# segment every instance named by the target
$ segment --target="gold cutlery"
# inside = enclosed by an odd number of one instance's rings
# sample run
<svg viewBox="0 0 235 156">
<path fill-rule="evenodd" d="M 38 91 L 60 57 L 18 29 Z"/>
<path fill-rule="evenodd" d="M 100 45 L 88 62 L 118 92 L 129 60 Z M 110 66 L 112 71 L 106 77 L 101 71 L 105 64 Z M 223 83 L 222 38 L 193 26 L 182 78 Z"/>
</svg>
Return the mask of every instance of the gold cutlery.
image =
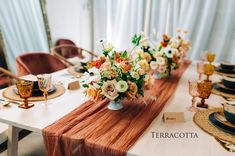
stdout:
<svg viewBox="0 0 235 156">
<path fill-rule="evenodd" d="M 217 142 L 219 142 L 219 143 L 226 151 L 231 152 L 235 152 L 235 149 L 229 146 L 235 146 L 234 144 L 226 142 L 215 137 L 214 137 Z"/>
</svg>

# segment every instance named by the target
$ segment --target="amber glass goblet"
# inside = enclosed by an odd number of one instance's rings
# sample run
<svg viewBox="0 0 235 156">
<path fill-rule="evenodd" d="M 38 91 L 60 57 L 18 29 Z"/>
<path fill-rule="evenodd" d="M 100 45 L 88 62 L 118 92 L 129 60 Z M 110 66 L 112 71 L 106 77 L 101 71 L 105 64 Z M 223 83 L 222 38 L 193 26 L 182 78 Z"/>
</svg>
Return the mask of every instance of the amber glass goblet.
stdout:
<svg viewBox="0 0 235 156">
<path fill-rule="evenodd" d="M 208 108 L 208 104 L 205 103 L 205 99 L 208 99 L 211 93 L 212 87 L 212 82 L 210 81 L 205 80 L 203 81 L 198 82 L 198 89 L 199 97 L 201 98 L 201 102 L 197 104 L 197 107 L 206 108 Z"/>
<path fill-rule="evenodd" d="M 200 61 L 202 62 L 198 62 L 197 65 L 197 71 L 199 74 L 199 80 L 201 80 L 202 74 L 204 74 L 205 67 L 204 62 Z"/>
<path fill-rule="evenodd" d="M 207 79 L 205 80 L 209 81 L 209 77 L 214 73 L 214 65 L 210 64 L 205 64 L 204 74 L 207 76 Z"/>
<path fill-rule="evenodd" d="M 207 52 L 207 59 L 210 64 L 215 60 L 215 56 L 216 56 L 213 52 L 209 52 L 208 54 Z"/>
<path fill-rule="evenodd" d="M 18 90 L 18 92 L 21 98 L 25 99 L 24 100 L 23 104 L 20 104 L 19 107 L 22 108 L 26 109 L 30 108 L 34 106 L 34 104 L 28 103 L 28 98 L 32 96 L 33 86 L 33 82 L 30 81 L 20 80 L 16 83 L 16 86 Z"/>
<path fill-rule="evenodd" d="M 195 112 L 199 109 L 195 107 L 196 97 L 200 96 L 199 95 L 198 90 L 198 84 L 197 82 L 199 81 L 195 80 L 190 80 L 188 81 L 189 87 L 189 93 L 192 97 L 192 103 L 190 107 L 188 107 L 188 110 L 194 112 Z"/>
<path fill-rule="evenodd" d="M 51 77 L 53 77 L 49 74 L 39 74 L 41 75 L 37 75 L 39 89 L 43 92 L 43 95 L 45 99 L 45 104 L 47 104 L 48 92 L 51 87 Z"/>
</svg>

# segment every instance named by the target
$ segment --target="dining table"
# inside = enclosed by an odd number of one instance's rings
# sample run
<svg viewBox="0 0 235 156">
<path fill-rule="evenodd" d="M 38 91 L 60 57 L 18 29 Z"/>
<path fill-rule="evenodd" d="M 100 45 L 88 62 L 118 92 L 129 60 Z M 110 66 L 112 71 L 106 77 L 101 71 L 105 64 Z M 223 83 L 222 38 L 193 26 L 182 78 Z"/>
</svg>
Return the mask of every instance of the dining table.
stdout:
<svg viewBox="0 0 235 156">
<path fill-rule="evenodd" d="M 152 122 L 131 148 L 127 152 L 127 156 L 171 156 L 175 155 L 184 156 L 223 156 L 235 155 L 227 151 L 221 146 L 219 142 L 214 139 L 214 137 L 206 133 L 195 124 L 193 120 L 194 113 L 187 110 L 187 109 L 191 104 L 192 97 L 188 94 L 188 79 L 198 79 L 198 74 L 196 71 L 196 62 L 194 61 L 186 70 L 180 79 L 174 94 L 170 98 L 165 105 L 161 112 Z M 81 105 L 89 99 L 84 93 L 84 88 L 80 87 L 79 89 L 73 90 L 68 90 L 68 84 L 73 81 L 82 79 L 70 75 L 67 68 L 59 71 L 52 73 L 52 83 L 62 85 L 65 89 L 65 93 L 57 98 L 51 99 L 45 105 L 43 101 L 33 102 L 35 106 L 29 109 L 25 109 L 19 108 L 16 104 L 10 103 L 8 107 L 1 106 L 0 111 L 0 122 L 8 125 L 8 147 L 7 156 L 17 156 L 18 152 L 18 135 L 20 129 L 25 129 L 37 133 L 42 134 L 42 130 L 55 122 Z M 184 122 L 172 123 L 166 123 L 163 119 L 163 114 L 166 112 L 183 112 L 184 116 Z M 206 101 L 211 108 L 216 107 L 222 107 L 221 103 L 222 103 L 226 100 L 222 97 L 217 95 L 211 94 L 210 97 Z M 214 82 L 218 81 L 222 78 L 218 75 L 214 74 L 210 79 Z M 192 134 L 187 137 L 174 137 L 175 134 L 187 134 Z M 3 99 L 2 93 L 4 89 L 0 90 L 0 98 Z"/>
</svg>

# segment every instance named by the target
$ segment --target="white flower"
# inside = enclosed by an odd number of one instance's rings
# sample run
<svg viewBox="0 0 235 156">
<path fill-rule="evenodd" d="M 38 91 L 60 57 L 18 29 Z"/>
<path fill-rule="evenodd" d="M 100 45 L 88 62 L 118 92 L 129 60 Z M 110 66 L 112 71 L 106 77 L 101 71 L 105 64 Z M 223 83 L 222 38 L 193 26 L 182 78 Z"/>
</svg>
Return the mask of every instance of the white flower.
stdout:
<svg viewBox="0 0 235 156">
<path fill-rule="evenodd" d="M 108 98 L 108 99 L 113 100 L 114 100 L 119 96 L 118 91 L 116 88 L 117 81 L 115 80 L 110 80 L 112 81 L 108 81 L 104 82 L 103 86 L 101 88 L 102 92 L 100 93 L 102 94 Z"/>
<path fill-rule="evenodd" d="M 150 64 L 150 66 L 152 70 L 156 70 L 158 68 L 159 64 L 155 61 L 151 61 Z"/>
<path fill-rule="evenodd" d="M 131 73 L 130 73 L 132 77 L 136 79 L 137 80 L 140 78 L 139 73 L 135 71 L 131 71 Z"/>
<path fill-rule="evenodd" d="M 156 61 L 160 66 L 166 65 L 166 59 L 163 57 L 158 57 L 157 56 Z"/>
<path fill-rule="evenodd" d="M 95 74 L 100 74 L 100 70 L 98 68 L 94 67 L 91 68 L 87 70 L 89 71 L 87 72 Z"/>
<path fill-rule="evenodd" d="M 113 50 L 114 47 L 111 43 L 107 42 L 103 44 L 105 50 L 109 52 Z"/>
<path fill-rule="evenodd" d="M 116 85 L 116 88 L 118 92 L 123 92 L 127 91 L 128 87 L 128 85 L 126 81 L 120 80 L 122 81 L 118 81 Z"/>
<path fill-rule="evenodd" d="M 88 73 L 86 71 L 86 74 L 85 72 L 81 78 L 81 82 L 84 82 L 86 84 L 90 84 L 92 82 L 96 82 L 100 80 L 101 78 L 100 74 L 96 74 L 92 76 Z"/>
<path fill-rule="evenodd" d="M 165 54 L 168 58 L 172 58 L 173 54 L 176 49 L 169 46 L 168 45 L 165 49 Z"/>
</svg>

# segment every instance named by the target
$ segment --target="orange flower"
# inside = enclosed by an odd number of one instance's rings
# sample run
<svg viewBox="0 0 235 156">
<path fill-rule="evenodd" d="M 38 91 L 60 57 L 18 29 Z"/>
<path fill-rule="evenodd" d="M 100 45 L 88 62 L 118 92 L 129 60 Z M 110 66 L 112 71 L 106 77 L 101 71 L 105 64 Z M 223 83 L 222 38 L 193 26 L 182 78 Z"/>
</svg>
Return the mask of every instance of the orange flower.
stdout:
<svg viewBox="0 0 235 156">
<path fill-rule="evenodd" d="M 121 58 L 121 53 L 116 53 L 114 57 L 115 61 L 118 63 L 119 63 L 125 60 L 124 58 Z"/>
<path fill-rule="evenodd" d="M 161 44 L 163 47 L 167 47 L 169 40 L 170 42 L 170 37 L 164 34 L 163 35 L 163 42 L 162 40 Z"/>
<path fill-rule="evenodd" d="M 101 57 L 97 60 L 92 61 L 91 60 L 88 64 L 89 67 L 93 67 L 100 68 L 101 65 L 105 62 L 105 58 Z"/>
<path fill-rule="evenodd" d="M 90 85 L 88 89 L 86 90 L 87 94 L 92 100 L 96 102 L 100 100 L 101 98 L 101 90 L 97 90 L 97 89 Z"/>
<path fill-rule="evenodd" d="M 134 83 L 130 81 L 128 81 L 128 91 L 126 93 L 127 97 L 132 99 L 136 98 L 137 94 L 138 87 L 137 87 L 136 83 Z"/>
<path fill-rule="evenodd" d="M 179 60 L 178 59 L 177 53 L 174 53 L 172 57 L 172 61 L 176 63 L 177 65 Z"/>
<path fill-rule="evenodd" d="M 148 61 L 146 62 L 150 62 L 152 59 L 151 55 L 149 53 L 146 52 L 143 54 L 144 58 Z"/>
<path fill-rule="evenodd" d="M 120 64 L 120 66 L 123 72 L 127 73 L 127 72 L 131 70 L 132 66 L 131 65 L 128 61 L 122 61 Z"/>
</svg>

